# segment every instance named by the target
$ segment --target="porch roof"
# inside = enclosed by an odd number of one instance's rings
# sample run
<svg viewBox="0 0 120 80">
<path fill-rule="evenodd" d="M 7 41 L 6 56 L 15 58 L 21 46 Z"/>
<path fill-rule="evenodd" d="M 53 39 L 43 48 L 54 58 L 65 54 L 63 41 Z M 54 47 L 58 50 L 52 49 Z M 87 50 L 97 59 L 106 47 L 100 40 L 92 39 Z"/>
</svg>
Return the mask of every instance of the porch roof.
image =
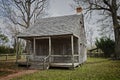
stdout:
<svg viewBox="0 0 120 80">
<path fill-rule="evenodd" d="M 23 37 L 28 37 L 43 36 L 49 36 L 64 35 L 71 34 L 79 36 L 80 34 L 80 30 L 81 24 L 80 26 L 80 21 L 82 21 L 82 14 L 80 15 L 74 14 L 76 15 L 71 15 L 65 16 L 55 17 L 45 18 L 38 20 L 35 24 L 31 26 L 23 32 L 18 35 L 18 37 L 25 38 Z"/>
</svg>

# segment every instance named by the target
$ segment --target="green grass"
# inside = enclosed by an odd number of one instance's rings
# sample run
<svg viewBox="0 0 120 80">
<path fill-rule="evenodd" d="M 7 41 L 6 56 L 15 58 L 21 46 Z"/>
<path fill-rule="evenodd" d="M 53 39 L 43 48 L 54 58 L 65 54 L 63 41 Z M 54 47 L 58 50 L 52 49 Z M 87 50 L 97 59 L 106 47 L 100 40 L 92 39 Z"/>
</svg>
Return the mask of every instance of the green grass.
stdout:
<svg viewBox="0 0 120 80">
<path fill-rule="evenodd" d="M 8 55 L 7 60 L 15 60 L 16 58 L 16 56 L 9 56 Z M 0 61 L 5 61 L 6 60 L 6 56 L 1 56 L 0 54 Z"/>
<path fill-rule="evenodd" d="M 21 76 L 23 77 L 20 77 L 12 79 L 13 80 L 120 80 L 120 61 L 114 61 L 106 59 L 100 58 L 88 58 L 88 60 L 85 64 L 80 67 L 77 68 L 73 70 L 61 69 L 52 69 L 40 71 L 32 74 Z"/>
</svg>

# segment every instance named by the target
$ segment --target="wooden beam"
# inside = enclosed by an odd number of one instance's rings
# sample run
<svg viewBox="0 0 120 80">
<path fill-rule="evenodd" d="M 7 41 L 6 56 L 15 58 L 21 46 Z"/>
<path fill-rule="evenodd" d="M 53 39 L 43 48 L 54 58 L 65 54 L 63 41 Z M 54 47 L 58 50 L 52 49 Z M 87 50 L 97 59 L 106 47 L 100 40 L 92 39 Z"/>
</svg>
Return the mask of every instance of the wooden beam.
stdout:
<svg viewBox="0 0 120 80">
<path fill-rule="evenodd" d="M 71 57 L 71 55 L 64 55 L 60 54 L 62 55 L 51 55 L 51 57 Z"/>
<path fill-rule="evenodd" d="M 37 39 L 33 38 L 33 52 L 35 56 L 36 52 L 36 41 L 35 40 Z"/>
<path fill-rule="evenodd" d="M 34 38 L 37 39 L 49 39 L 49 37 L 36 37 L 38 38 Z"/>
<path fill-rule="evenodd" d="M 50 55 L 53 57 L 72 57 L 71 55 Z M 78 54 L 74 55 L 73 54 L 74 57 L 79 56 Z"/>
<path fill-rule="evenodd" d="M 49 37 L 49 54 L 50 58 L 49 56 L 49 62 L 51 62 L 51 37 Z"/>
<path fill-rule="evenodd" d="M 74 39 L 72 38 L 74 38 L 72 34 L 71 39 L 71 44 L 72 56 L 72 66 L 74 69 Z"/>
</svg>

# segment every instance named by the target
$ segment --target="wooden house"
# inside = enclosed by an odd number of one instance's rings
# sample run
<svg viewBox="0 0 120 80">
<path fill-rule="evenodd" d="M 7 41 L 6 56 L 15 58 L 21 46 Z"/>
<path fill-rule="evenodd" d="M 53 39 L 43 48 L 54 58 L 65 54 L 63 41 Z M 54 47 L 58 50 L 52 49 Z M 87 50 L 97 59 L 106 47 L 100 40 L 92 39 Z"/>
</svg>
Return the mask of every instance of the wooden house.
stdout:
<svg viewBox="0 0 120 80">
<path fill-rule="evenodd" d="M 81 64 L 85 62 L 87 58 L 86 51 L 86 39 L 84 25 L 83 15 L 81 14 L 76 14 L 72 15 L 56 17 L 44 18 L 37 21 L 34 25 L 30 26 L 27 30 L 22 33 L 21 33 L 16 37 L 27 40 L 29 43 L 28 53 L 29 55 L 28 59 L 31 66 L 30 67 L 30 68 L 41 69 L 47 69 L 50 67 L 66 67 L 73 68 L 80 65 Z"/>
</svg>

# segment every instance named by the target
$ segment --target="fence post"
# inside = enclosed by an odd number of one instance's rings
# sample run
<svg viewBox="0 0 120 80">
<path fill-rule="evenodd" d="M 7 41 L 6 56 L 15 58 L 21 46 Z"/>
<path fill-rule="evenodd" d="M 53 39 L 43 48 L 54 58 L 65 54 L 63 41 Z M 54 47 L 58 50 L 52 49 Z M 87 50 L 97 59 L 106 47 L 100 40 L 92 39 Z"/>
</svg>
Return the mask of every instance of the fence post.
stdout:
<svg viewBox="0 0 120 80">
<path fill-rule="evenodd" d="M 8 54 L 4 55 L 6 56 L 6 62 L 8 60 L 7 56 L 8 58 Z"/>
</svg>

